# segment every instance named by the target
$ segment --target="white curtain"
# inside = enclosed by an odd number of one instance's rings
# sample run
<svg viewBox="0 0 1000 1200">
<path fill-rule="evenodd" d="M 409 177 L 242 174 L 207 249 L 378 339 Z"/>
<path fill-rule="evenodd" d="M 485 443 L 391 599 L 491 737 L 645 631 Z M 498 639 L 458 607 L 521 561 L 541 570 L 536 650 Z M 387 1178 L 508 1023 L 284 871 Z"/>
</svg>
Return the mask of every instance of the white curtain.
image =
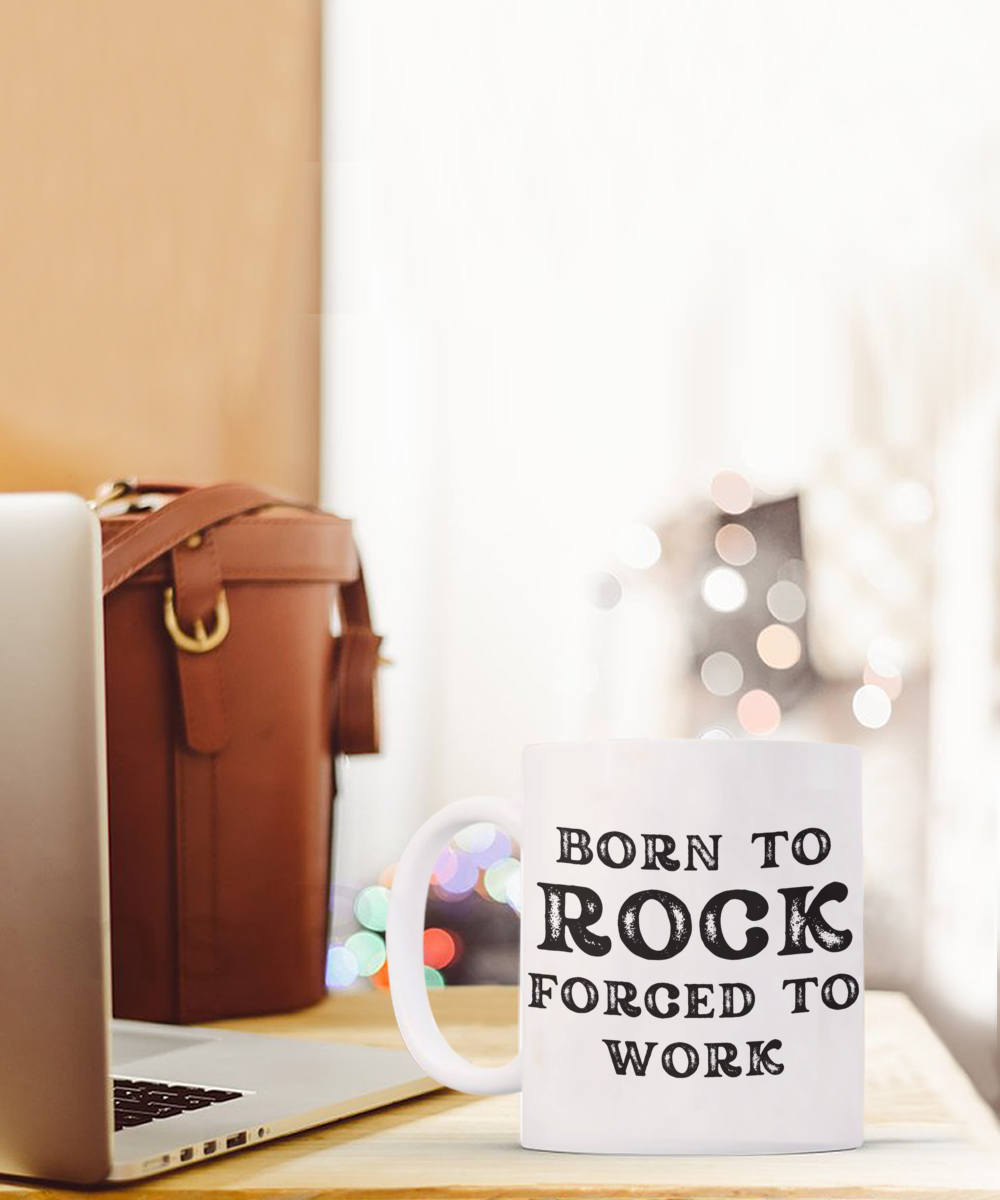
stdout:
<svg viewBox="0 0 1000 1200">
<path fill-rule="evenodd" d="M 1000 243 L 1000 7 L 990 3 L 675 3 L 592 0 L 329 0 L 325 28 L 325 500 L 356 518 L 379 621 L 396 665 L 384 671 L 385 755 L 351 762 L 339 808 L 339 877 L 370 883 L 431 809 L 468 792 L 516 792 L 519 750 L 526 742 L 595 734 L 683 733 L 675 695 L 684 651 L 642 573 L 624 577 L 625 599 L 610 615 L 587 603 L 587 577 L 614 566 L 615 534 L 632 521 L 657 524 L 704 495 L 713 472 L 732 465 L 777 491 L 808 487 L 829 450 L 872 438 L 933 457 L 938 434 L 976 404 L 996 401 Z M 860 327 L 874 357 L 874 377 L 861 380 L 851 350 Z M 995 860 L 980 846 L 976 869 L 995 872 Z"/>
</svg>

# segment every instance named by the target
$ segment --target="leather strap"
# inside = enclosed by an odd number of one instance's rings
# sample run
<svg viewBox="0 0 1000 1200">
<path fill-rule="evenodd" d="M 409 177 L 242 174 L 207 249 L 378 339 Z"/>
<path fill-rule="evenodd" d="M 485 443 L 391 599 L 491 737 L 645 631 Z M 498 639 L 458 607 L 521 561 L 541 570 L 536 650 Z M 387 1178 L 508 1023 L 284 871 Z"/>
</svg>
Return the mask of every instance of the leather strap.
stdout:
<svg viewBox="0 0 1000 1200">
<path fill-rule="evenodd" d="M 150 512 L 107 543 L 103 552 L 104 596 L 144 567 L 193 535 L 221 521 L 267 507 L 281 506 L 311 509 L 315 506 L 280 499 L 260 489 L 248 485 L 224 483 L 182 492 L 160 508 Z M 135 490 L 163 490 L 140 487 Z"/>
<path fill-rule="evenodd" d="M 226 713 L 224 655 L 224 645 L 213 652 L 198 655 L 179 651 L 176 656 L 186 740 L 191 749 L 202 754 L 216 753 L 225 746 L 229 735 Z M 170 551 L 176 615 L 183 629 L 193 629 L 196 619 L 207 621 L 223 588 L 222 574 L 211 528 L 200 535 L 200 543 L 194 548 L 182 542 Z"/>
<path fill-rule="evenodd" d="M 358 577 L 358 560 L 350 522 L 329 514 L 291 508 L 271 508 L 238 516 L 211 527 L 212 536 L 219 557 L 220 569 L 227 586 L 242 583 L 345 583 Z M 165 553 L 124 581 L 115 592 L 134 587 L 165 586 L 174 582 L 170 555 Z M 147 516 L 147 512 L 101 516 L 102 536 L 105 545 Z"/>
<path fill-rule="evenodd" d="M 338 603 L 341 621 L 340 633 L 334 640 L 332 720 L 331 737 L 335 753 L 354 754 L 378 753 L 380 746 L 379 707 L 377 689 L 380 645 L 383 640 L 372 628 L 363 573 L 360 567 L 357 579 L 341 586 L 338 592 Z"/>
</svg>

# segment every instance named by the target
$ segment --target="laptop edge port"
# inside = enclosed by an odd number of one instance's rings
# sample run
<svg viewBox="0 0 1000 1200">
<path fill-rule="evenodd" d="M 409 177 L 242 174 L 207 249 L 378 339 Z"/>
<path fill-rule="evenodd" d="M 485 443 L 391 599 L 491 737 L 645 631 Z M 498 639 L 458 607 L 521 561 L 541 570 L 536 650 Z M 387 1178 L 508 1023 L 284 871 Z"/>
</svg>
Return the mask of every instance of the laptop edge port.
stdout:
<svg viewBox="0 0 1000 1200">
<path fill-rule="evenodd" d="M 217 1150 L 217 1142 L 214 1140 L 204 1142 L 203 1151 L 204 1155 L 211 1155 Z"/>
<path fill-rule="evenodd" d="M 226 1138 L 226 1148 L 231 1149 L 245 1145 L 247 1141 L 247 1132 L 242 1132 Z"/>
</svg>

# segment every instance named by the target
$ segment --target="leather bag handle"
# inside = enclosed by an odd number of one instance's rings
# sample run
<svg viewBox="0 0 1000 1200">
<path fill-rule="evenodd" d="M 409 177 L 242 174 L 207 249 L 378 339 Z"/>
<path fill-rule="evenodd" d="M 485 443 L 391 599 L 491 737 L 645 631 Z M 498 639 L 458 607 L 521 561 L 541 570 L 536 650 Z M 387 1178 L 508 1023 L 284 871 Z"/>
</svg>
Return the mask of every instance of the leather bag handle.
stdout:
<svg viewBox="0 0 1000 1200">
<path fill-rule="evenodd" d="M 335 640 L 334 683 L 331 726 L 335 752 L 350 754 L 377 753 L 380 747 L 380 733 L 378 691 L 378 668 L 383 662 L 380 656 L 381 637 L 373 630 L 362 568 L 359 561 L 359 577 L 337 589 L 341 627 Z"/>
<path fill-rule="evenodd" d="M 281 506 L 316 510 L 315 506 L 281 499 L 253 486 L 235 483 L 224 483 L 182 491 L 160 508 L 152 511 L 106 544 L 103 553 L 103 592 L 105 596 L 162 555 L 193 535 L 219 522 L 266 507 Z M 137 486 L 136 491 L 160 491 L 161 487 Z"/>
</svg>

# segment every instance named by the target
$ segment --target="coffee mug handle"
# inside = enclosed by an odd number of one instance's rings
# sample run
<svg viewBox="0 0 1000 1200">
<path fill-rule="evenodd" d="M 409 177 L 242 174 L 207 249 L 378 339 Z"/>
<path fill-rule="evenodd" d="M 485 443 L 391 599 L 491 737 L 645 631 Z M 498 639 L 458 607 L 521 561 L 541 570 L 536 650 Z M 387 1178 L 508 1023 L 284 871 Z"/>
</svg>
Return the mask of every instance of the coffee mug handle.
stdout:
<svg viewBox="0 0 1000 1200">
<path fill-rule="evenodd" d="M 391 887 L 386 936 L 391 996 L 399 1029 L 410 1052 L 424 1071 L 441 1084 L 462 1092 L 485 1095 L 519 1091 L 521 1086 L 521 1051 L 511 1061 L 500 1067 L 475 1066 L 457 1053 L 442 1036 L 431 1010 L 425 982 L 423 954 L 424 915 L 431 875 L 438 856 L 449 840 L 470 824 L 489 821 L 503 828 L 511 837 L 521 843 L 522 823 L 521 805 L 506 799 L 479 795 L 451 803 L 427 820 L 412 838 L 396 868 Z"/>
</svg>

